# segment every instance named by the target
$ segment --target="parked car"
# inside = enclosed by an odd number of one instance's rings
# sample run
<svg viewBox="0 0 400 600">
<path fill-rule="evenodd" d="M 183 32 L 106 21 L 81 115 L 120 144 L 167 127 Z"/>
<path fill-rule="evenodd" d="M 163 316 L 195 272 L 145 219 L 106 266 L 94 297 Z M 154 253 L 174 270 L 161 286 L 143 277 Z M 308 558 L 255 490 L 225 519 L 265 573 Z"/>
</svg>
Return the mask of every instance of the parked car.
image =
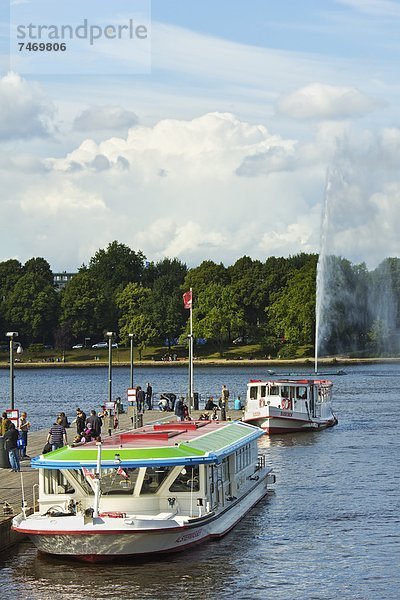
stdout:
<svg viewBox="0 0 400 600">
<path fill-rule="evenodd" d="M 97 349 L 109 348 L 108 347 L 108 342 L 104 341 L 105 342 L 99 342 L 95 344 L 92 345 L 92 348 Z M 118 348 L 118 344 L 116 343 L 112 343 L 112 348 Z"/>
<path fill-rule="evenodd" d="M 82 349 L 84 347 L 83 344 L 77 344 L 73 346 L 72 345 L 72 349 Z"/>
<path fill-rule="evenodd" d="M 232 341 L 233 344 L 236 345 L 245 344 L 249 344 L 253 343 L 253 340 L 245 336 L 240 336 Z"/>
</svg>

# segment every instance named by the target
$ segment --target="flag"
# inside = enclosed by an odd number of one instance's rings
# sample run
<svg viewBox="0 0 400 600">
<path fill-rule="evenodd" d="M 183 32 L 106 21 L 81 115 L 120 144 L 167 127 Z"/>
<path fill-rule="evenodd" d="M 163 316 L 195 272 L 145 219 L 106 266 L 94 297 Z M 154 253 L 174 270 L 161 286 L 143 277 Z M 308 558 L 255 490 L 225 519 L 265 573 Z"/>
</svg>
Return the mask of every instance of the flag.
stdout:
<svg viewBox="0 0 400 600">
<path fill-rule="evenodd" d="M 183 299 L 184 307 L 186 309 L 191 309 L 192 307 L 192 292 L 191 290 L 187 292 L 186 291 L 183 295 Z"/>
<path fill-rule="evenodd" d="M 125 470 L 120 467 L 118 467 L 117 472 L 117 474 L 126 479 L 129 479 L 129 477 Z"/>
<path fill-rule="evenodd" d="M 87 477 L 94 479 L 95 475 L 90 471 L 87 468 L 83 467 L 82 466 L 82 471 L 84 476 Z"/>
</svg>

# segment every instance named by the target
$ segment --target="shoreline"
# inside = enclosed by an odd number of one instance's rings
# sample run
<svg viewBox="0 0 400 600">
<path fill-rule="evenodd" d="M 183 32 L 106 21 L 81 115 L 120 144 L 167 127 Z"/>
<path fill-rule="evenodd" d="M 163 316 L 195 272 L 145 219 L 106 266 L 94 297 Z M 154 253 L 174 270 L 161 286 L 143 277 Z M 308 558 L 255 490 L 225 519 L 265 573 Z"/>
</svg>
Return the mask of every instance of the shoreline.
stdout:
<svg viewBox="0 0 400 600">
<path fill-rule="evenodd" d="M 315 363 L 314 359 L 308 358 L 303 359 L 244 359 L 240 360 L 224 359 L 198 359 L 194 361 L 194 366 L 207 367 L 217 367 L 226 366 L 239 368 L 245 366 L 269 367 L 286 366 L 295 365 L 313 367 Z M 38 362 L 14 363 L 14 370 L 33 369 L 57 369 L 80 368 L 108 368 L 108 362 L 90 361 L 57 362 L 38 361 Z M 376 358 L 325 357 L 318 359 L 318 365 L 338 366 L 360 364 L 379 364 L 400 362 L 400 357 Z M 159 367 L 166 368 L 188 368 L 188 360 L 170 361 L 144 361 L 134 361 L 134 367 L 149 368 Z M 130 362 L 124 361 L 111 363 L 113 368 L 125 368 L 130 367 Z M 1 363 L 0 368 L 9 370 L 9 363 Z"/>
</svg>

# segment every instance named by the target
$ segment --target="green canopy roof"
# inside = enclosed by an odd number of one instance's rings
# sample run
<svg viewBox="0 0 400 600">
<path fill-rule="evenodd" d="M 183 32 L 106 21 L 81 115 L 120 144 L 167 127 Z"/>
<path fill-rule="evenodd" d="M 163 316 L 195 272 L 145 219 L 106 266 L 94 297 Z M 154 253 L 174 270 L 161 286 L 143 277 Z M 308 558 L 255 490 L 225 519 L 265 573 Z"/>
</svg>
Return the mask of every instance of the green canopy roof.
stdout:
<svg viewBox="0 0 400 600">
<path fill-rule="evenodd" d="M 259 428 L 238 421 L 225 423 L 216 429 L 209 430 L 205 427 L 204 432 L 197 431 L 192 440 L 176 442 L 169 441 L 168 445 L 152 445 L 149 439 L 149 446 L 135 446 L 135 435 L 121 447 L 115 446 L 111 448 L 106 444 L 101 447 L 101 467 L 125 466 L 123 467 L 166 466 L 219 463 L 227 456 L 236 450 L 263 435 L 263 431 Z M 37 468 L 57 469 L 80 468 L 95 468 L 97 463 L 98 448 L 92 445 L 84 446 L 73 447 L 66 446 L 44 455 L 32 459 L 32 467 Z"/>
</svg>

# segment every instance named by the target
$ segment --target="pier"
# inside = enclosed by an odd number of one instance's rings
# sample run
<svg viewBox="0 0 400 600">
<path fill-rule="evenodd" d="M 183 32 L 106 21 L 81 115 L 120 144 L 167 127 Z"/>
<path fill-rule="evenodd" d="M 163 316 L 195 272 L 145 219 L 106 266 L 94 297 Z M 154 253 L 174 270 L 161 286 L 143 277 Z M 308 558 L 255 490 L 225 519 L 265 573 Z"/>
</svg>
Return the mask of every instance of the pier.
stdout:
<svg viewBox="0 0 400 600">
<path fill-rule="evenodd" d="M 21 473 L 10 472 L 10 468 L 0 468 L 0 552 L 25 538 L 11 530 L 12 518 L 22 511 L 22 492 L 21 479 L 23 483 L 26 511 L 32 511 L 35 499 L 34 494 L 35 487 L 38 483 L 38 470 L 30 467 L 30 459 L 21 461 Z M 27 452 L 31 458 L 42 453 L 48 434 L 48 428 L 29 432 Z M 177 420 L 173 412 L 162 412 L 158 410 L 146 410 L 143 415 L 143 425 L 160 421 Z M 127 431 L 133 429 L 130 411 L 119 414 L 119 428 L 115 432 Z M 233 420 L 240 420 L 242 416 L 242 410 L 227 410 L 227 418 Z M 67 430 L 68 443 L 72 442 L 76 434 L 75 425 Z M 204 410 L 197 410 L 190 413 L 193 419 L 197 419 Z M 103 437 L 107 437 L 107 427 L 104 423 L 103 430 Z M 36 500 L 39 495 L 36 490 Z"/>
</svg>

